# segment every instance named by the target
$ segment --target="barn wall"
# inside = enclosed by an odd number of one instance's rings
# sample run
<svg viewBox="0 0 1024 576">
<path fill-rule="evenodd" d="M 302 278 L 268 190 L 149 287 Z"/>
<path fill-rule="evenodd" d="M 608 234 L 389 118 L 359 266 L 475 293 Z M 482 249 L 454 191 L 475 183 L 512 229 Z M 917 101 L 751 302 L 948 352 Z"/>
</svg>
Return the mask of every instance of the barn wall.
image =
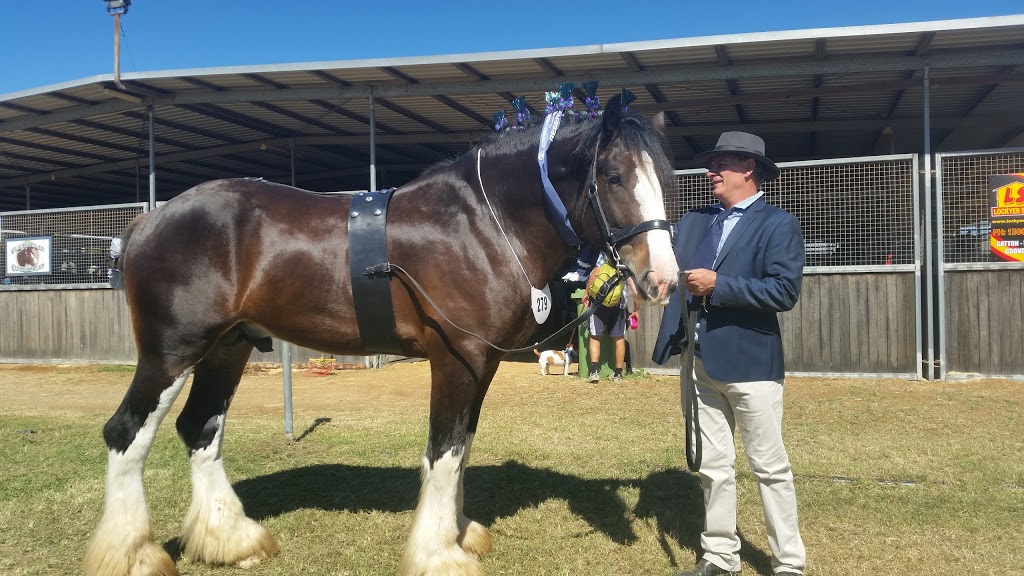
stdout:
<svg viewBox="0 0 1024 576">
<path fill-rule="evenodd" d="M 37 362 L 117 362 L 134 361 L 135 355 L 127 309 L 122 293 L 107 289 L 89 290 L 32 290 L 3 292 L 0 296 L 0 316 L 3 320 L 0 332 L 0 358 L 8 362 L 24 361 Z"/>
<path fill-rule="evenodd" d="M 987 180 L 990 174 L 1024 172 L 1024 149 L 936 154 L 936 193 L 918 190 L 919 159 L 905 155 L 781 164 L 782 177 L 765 188 L 768 200 L 799 216 L 808 257 L 802 297 L 794 310 L 781 315 L 788 372 L 920 375 L 922 362 L 935 362 L 943 378 L 947 372 L 1010 376 L 1024 375 L 1024 347 L 1017 336 L 1023 332 L 1024 264 L 990 263 L 988 253 Z M 95 280 L 104 276 L 103 251 L 118 228 L 143 209 L 134 205 L 68 210 L 30 211 L 3 214 L 5 229 L 16 224 L 18 232 L 55 237 L 55 277 L 6 277 L 0 288 L 0 362 L 135 362 L 135 353 L 124 295 Z M 701 170 L 678 171 L 676 188 L 665 198 L 669 219 L 676 220 L 688 209 L 713 202 Z M 661 316 L 659 308 L 643 308 L 640 331 L 628 333 L 633 363 L 638 368 L 656 369 L 649 361 Z M 932 234 L 936 268 L 926 269 L 921 240 L 925 237 L 915 214 L 924 214 L 929 208 L 938 223 Z M 328 354 L 296 347 L 292 356 L 297 365 Z M 253 353 L 252 361 L 281 362 L 279 343 L 271 354 Z M 32 286 L 19 285 L 79 281 L 95 284 Z M 363 363 L 363 356 L 343 356 L 340 362 Z M 922 332 L 928 341 L 922 361 Z M 83 254 L 100 260 L 79 261 Z M 871 206 L 896 207 L 882 212 Z M 921 204 L 931 194 L 933 205 Z M 678 369 L 677 359 L 666 368 Z"/>
<path fill-rule="evenodd" d="M 61 363 L 135 363 L 136 353 L 128 308 L 123 291 L 106 288 L 89 289 L 41 290 L 14 290 L 0 292 L 0 362 Z M 338 362 L 362 364 L 364 357 L 333 355 L 306 348 L 292 346 L 292 364 L 299 365 L 307 363 L 310 358 L 336 358 Z M 281 363 L 281 342 L 275 339 L 273 352 L 263 353 L 254 350 L 250 361 Z"/>
<path fill-rule="evenodd" d="M 1024 321 L 1021 310 L 1024 263 L 1003 261 L 992 255 L 990 248 L 990 233 L 994 229 L 990 208 L 994 206 L 989 181 L 991 176 L 1024 173 L 1024 148 L 936 154 L 936 199 L 938 251 L 936 306 L 939 312 L 937 343 L 939 354 L 937 363 L 943 378 L 949 373 L 965 373 L 992 376 L 1024 376 L 1024 342 L 1021 338 Z M 1020 217 L 1016 223 L 1001 222 L 1003 228 L 1019 228 Z M 1007 239 L 1019 239 L 1018 233 Z"/>
<path fill-rule="evenodd" d="M 947 372 L 972 373 L 988 375 L 1019 375 L 1024 374 L 1024 294 L 1024 269 L 1007 270 L 962 270 L 945 272 L 945 357 L 943 361 Z"/>
<path fill-rule="evenodd" d="M 859 274 L 808 274 L 804 276 L 802 292 L 796 308 L 780 315 L 787 373 L 895 374 L 916 377 L 920 359 L 917 352 L 915 326 L 915 281 L 913 273 L 863 273 Z M 657 366 L 650 361 L 662 316 L 662 309 L 643 307 L 641 311 L 640 329 L 628 336 L 634 366 L 650 370 L 678 370 L 681 360 L 675 356 L 667 366 Z"/>
</svg>

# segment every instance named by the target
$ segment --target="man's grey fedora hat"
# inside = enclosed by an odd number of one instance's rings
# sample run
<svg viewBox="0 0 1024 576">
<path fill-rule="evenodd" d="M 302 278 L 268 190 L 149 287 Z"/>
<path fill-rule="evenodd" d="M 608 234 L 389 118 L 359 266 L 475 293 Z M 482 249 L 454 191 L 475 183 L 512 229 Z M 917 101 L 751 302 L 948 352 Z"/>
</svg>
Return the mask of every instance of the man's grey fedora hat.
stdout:
<svg viewBox="0 0 1024 576">
<path fill-rule="evenodd" d="M 731 153 L 746 157 L 750 157 L 763 164 L 768 173 L 767 180 L 773 180 L 779 176 L 780 170 L 772 161 L 765 156 L 765 144 L 762 138 L 750 133 L 735 131 L 722 133 L 714 149 L 697 154 L 694 159 L 701 164 L 705 164 L 709 158 L 716 154 L 723 153 Z"/>
</svg>

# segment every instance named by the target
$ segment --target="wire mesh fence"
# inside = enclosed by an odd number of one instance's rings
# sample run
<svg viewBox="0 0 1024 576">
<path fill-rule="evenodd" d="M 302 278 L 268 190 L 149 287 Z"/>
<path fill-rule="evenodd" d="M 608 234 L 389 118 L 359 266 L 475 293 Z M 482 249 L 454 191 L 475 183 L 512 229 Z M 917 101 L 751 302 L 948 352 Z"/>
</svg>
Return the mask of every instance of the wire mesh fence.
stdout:
<svg viewBox="0 0 1024 576">
<path fill-rule="evenodd" d="M 950 264 L 994 262 L 990 249 L 990 234 L 991 230 L 989 176 L 1014 173 L 1024 173 L 1024 149 L 994 151 L 948 154 L 937 154 L 936 159 L 938 171 L 937 183 L 942 213 L 942 230 L 943 263 Z"/>
<path fill-rule="evenodd" d="M 766 201 L 791 213 L 799 219 L 805 243 L 806 265 L 818 267 L 860 266 L 912 264 L 916 261 L 914 216 L 915 212 L 916 169 L 913 155 L 781 163 L 780 177 L 763 185 Z M 688 210 L 716 203 L 705 169 L 677 171 L 677 186 L 666 201 L 667 214 L 670 221 L 675 221 Z"/>
<path fill-rule="evenodd" d="M 121 234 L 132 219 L 146 210 L 146 204 L 125 204 L 119 205 L 0 213 L 0 242 L 5 247 L 0 262 L 4 267 L 4 275 L 0 289 L 29 285 L 73 285 L 107 283 L 110 264 L 110 241 Z"/>
</svg>

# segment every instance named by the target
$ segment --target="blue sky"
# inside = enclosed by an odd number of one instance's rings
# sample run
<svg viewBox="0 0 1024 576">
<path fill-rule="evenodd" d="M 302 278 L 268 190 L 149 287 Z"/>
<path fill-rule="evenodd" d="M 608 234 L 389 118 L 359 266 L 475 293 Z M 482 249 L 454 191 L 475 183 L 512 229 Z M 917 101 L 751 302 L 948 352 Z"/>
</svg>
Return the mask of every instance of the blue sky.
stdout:
<svg viewBox="0 0 1024 576">
<path fill-rule="evenodd" d="M 394 57 L 531 49 L 754 32 L 927 21 L 1024 13 L 1023 0 L 835 0 L 694 2 L 685 0 L 589 0 L 570 2 L 543 0 L 534 2 L 443 0 L 437 2 L 322 0 L 210 0 L 204 3 L 185 0 L 136 0 L 123 20 L 121 73 L 172 69 Z M 1 94 L 113 72 L 113 18 L 106 14 L 104 0 L 0 0 Z"/>
</svg>

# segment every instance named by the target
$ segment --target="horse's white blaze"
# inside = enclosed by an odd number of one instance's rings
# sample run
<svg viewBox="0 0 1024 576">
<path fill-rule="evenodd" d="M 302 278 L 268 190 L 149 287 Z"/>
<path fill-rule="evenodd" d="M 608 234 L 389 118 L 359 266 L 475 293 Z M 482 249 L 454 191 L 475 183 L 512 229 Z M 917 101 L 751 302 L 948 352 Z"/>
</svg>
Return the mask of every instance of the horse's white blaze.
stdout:
<svg viewBox="0 0 1024 576">
<path fill-rule="evenodd" d="M 421 473 L 421 489 L 408 542 L 399 571 L 399 575 L 446 574 L 483 574 L 477 561 L 463 550 L 457 543 L 462 503 L 462 481 L 464 458 L 471 438 L 467 438 L 467 444 L 462 447 L 453 447 L 431 466 L 428 457 L 424 455 Z"/>
<path fill-rule="evenodd" d="M 666 219 L 664 203 L 664 194 L 656 173 L 653 159 L 646 150 L 641 155 L 641 160 L 637 165 L 637 185 L 635 191 L 642 218 L 646 220 Z M 654 230 L 646 233 L 650 259 L 650 265 L 654 275 L 654 283 L 671 282 L 677 278 L 678 272 L 678 266 L 673 252 L 670 233 L 665 230 Z"/>
<path fill-rule="evenodd" d="M 221 451 L 223 440 L 224 416 L 219 414 L 216 418 L 217 431 L 213 440 L 207 447 L 194 451 L 191 457 L 192 500 L 182 530 L 186 556 L 192 559 L 205 561 L 213 564 L 236 564 L 243 567 L 252 566 L 269 557 L 278 551 L 277 543 L 262 526 L 246 516 L 242 505 L 230 484 L 223 466 Z"/>
<path fill-rule="evenodd" d="M 163 562 L 161 555 L 173 564 L 164 552 L 152 542 L 153 537 L 143 483 L 143 468 L 160 424 L 191 374 L 194 367 L 189 367 L 161 394 L 155 409 L 147 418 L 126 451 L 122 453 L 111 449 L 108 454 L 108 464 L 103 515 L 90 544 L 85 561 L 85 571 L 94 573 L 109 572 L 129 574 L 142 569 L 147 565 Z"/>
</svg>

